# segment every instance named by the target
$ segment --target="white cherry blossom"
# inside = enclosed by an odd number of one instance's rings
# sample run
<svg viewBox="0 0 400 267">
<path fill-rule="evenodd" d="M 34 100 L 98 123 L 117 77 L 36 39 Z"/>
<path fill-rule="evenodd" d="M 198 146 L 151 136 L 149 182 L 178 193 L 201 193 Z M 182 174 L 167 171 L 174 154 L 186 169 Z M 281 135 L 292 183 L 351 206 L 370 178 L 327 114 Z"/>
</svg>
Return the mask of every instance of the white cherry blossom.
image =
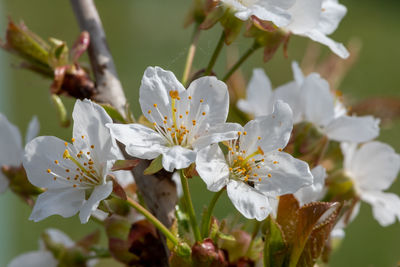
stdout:
<svg viewBox="0 0 400 267">
<path fill-rule="evenodd" d="M 226 84 L 213 77 L 203 77 L 192 82 L 187 90 L 176 78 L 172 72 L 164 70 L 158 67 L 148 67 L 145 72 L 141 83 L 139 100 L 143 114 L 153 125 L 153 129 L 140 124 L 108 124 L 112 135 L 126 146 L 126 152 L 134 157 L 151 160 L 162 154 L 162 162 L 164 169 L 171 172 L 175 169 L 182 169 L 187 167 L 195 161 L 197 150 L 210 144 L 233 138 L 237 134 L 236 124 L 225 123 L 229 108 L 229 97 Z"/>
<path fill-rule="evenodd" d="M 332 140 L 343 142 L 365 142 L 371 140 L 379 135 L 379 120 L 371 116 L 351 116 L 347 115 L 347 111 L 339 98 L 331 92 L 328 82 L 322 78 L 316 73 L 312 73 L 305 77 L 302 72 L 297 63 L 293 62 L 292 66 L 295 80 L 277 88 L 273 92 L 268 78 L 262 70 L 257 69 L 253 72 L 253 76 L 249 84 L 247 94 L 247 99 L 238 101 L 238 107 L 245 112 L 252 112 L 256 117 L 259 116 L 270 114 L 273 101 L 281 100 L 289 104 L 293 111 L 294 123 L 305 122 L 310 122 L 322 133 Z"/>
<path fill-rule="evenodd" d="M 291 16 L 291 22 L 283 28 L 288 31 L 296 35 L 304 36 L 329 47 L 334 53 L 343 58 L 347 58 L 350 54 L 347 50 L 341 43 L 337 43 L 327 36 L 333 33 L 337 28 L 340 22 L 347 13 L 347 8 L 339 3 L 338 0 L 296 0 L 294 4 L 287 10 Z"/>
<path fill-rule="evenodd" d="M 295 0 L 220 0 L 227 6 L 234 11 L 236 17 L 244 21 L 248 20 L 251 16 L 255 16 L 261 20 L 272 21 L 276 26 L 281 27 L 289 24 L 291 16 L 287 10 L 295 3 Z"/>
<path fill-rule="evenodd" d="M 20 132 L 16 126 L 10 123 L 4 115 L 0 113 L 0 193 L 4 192 L 8 187 L 9 181 L 4 175 L 1 170 L 1 166 L 7 166 L 18 167 L 22 165 L 23 151 L 22 140 Z M 26 144 L 35 137 L 36 137 L 39 131 L 39 123 L 37 117 L 33 117 L 29 124 L 25 140 Z"/>
<path fill-rule="evenodd" d="M 313 179 L 308 166 L 305 162 L 296 159 L 281 150 L 288 144 L 292 127 L 292 114 L 289 106 L 281 101 L 276 101 L 273 114 L 250 121 L 240 131 L 236 139 L 228 141 L 228 153 L 226 158 L 217 143 L 200 150 L 196 160 L 196 169 L 210 191 L 218 192 L 226 185 L 228 196 L 236 208 L 248 219 L 264 220 L 273 209 L 271 202 L 276 202 L 276 197 L 282 195 L 296 192 L 299 188 L 310 185 Z"/>
<path fill-rule="evenodd" d="M 392 193 L 382 192 L 390 187 L 398 175 L 400 168 L 400 155 L 395 152 L 392 147 L 386 144 L 376 141 L 363 144 L 359 148 L 356 144 L 342 143 L 341 146 L 344 157 L 344 172 L 353 182 L 354 187 L 360 199 L 371 205 L 374 217 L 382 226 L 387 226 L 394 223 L 396 219 L 400 221 L 400 199 L 396 194 Z"/>
<path fill-rule="evenodd" d="M 34 139 L 26 145 L 23 163 L 29 180 L 35 186 L 46 188 L 45 192 L 39 195 L 29 219 L 39 221 L 51 215 L 57 214 L 67 218 L 79 212 L 79 216 L 82 223 L 86 223 L 91 215 L 97 208 L 101 200 L 107 198 L 112 191 L 112 182 L 106 178 L 112 173 L 111 168 L 115 160 L 123 158 L 115 142 L 111 137 L 109 129 L 104 125 L 113 121 L 102 107 L 88 100 L 81 101 L 77 100 L 74 108 L 73 115 L 74 122 L 72 144 L 52 136 L 41 136 Z"/>
</svg>

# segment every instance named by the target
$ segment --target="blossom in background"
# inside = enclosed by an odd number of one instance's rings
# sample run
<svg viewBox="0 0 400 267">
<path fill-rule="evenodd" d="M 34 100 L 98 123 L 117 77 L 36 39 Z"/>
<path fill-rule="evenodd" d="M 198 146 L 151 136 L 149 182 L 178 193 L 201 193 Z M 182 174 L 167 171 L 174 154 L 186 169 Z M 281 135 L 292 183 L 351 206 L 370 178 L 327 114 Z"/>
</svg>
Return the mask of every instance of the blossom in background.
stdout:
<svg viewBox="0 0 400 267">
<path fill-rule="evenodd" d="M 300 206 L 307 204 L 312 202 L 321 200 L 325 192 L 325 179 L 327 176 L 325 168 L 324 168 L 320 165 L 318 165 L 318 166 L 312 169 L 311 172 L 313 176 L 313 182 L 311 185 L 301 188 L 295 193 L 293 194 L 295 197 L 299 202 Z"/>
<path fill-rule="evenodd" d="M 127 153 L 135 157 L 150 160 L 162 155 L 162 164 L 164 169 L 171 172 L 175 169 L 182 169 L 187 167 L 195 161 L 197 150 L 210 144 L 230 139 L 236 136 L 237 130 L 235 124 L 225 123 L 229 108 L 229 97 L 226 84 L 213 77 L 203 77 L 192 82 L 187 90 L 176 78 L 172 72 L 164 70 L 158 67 L 148 67 L 145 72 L 141 83 L 139 100 L 143 114 L 153 125 L 154 129 L 139 124 L 109 124 L 112 136 L 124 144 Z"/>
<path fill-rule="evenodd" d="M 1 171 L 1 167 L 4 166 L 20 167 L 22 163 L 23 153 L 22 139 L 20 132 L 16 126 L 10 123 L 4 115 L 0 113 L 0 193 L 4 192 L 8 187 L 9 181 Z M 26 144 L 35 137 L 36 137 L 39 131 L 39 123 L 37 117 L 33 117 L 29 124 L 25 140 Z"/>
<path fill-rule="evenodd" d="M 39 195 L 29 219 L 39 221 L 51 215 L 57 214 L 67 218 L 79 212 L 79 216 L 82 223 L 86 223 L 93 212 L 97 209 L 99 202 L 109 196 L 113 187 L 112 182 L 106 179 L 108 175 L 112 174 L 111 167 L 116 159 L 121 159 L 122 155 L 117 146 L 115 140 L 111 138 L 109 130 L 104 124 L 113 122 L 102 107 L 88 100 L 81 101 L 77 99 L 72 116 L 74 121 L 72 144 L 52 136 L 45 136 L 37 137 L 27 144 L 23 162 L 29 181 L 36 186 L 46 188 L 45 192 Z M 86 194 L 91 194 L 87 199 Z"/>
<path fill-rule="evenodd" d="M 8 265 L 8 267 L 20 267 L 24 266 L 37 267 L 58 267 L 59 262 L 55 256 L 53 251 L 49 250 L 46 246 L 45 241 L 40 240 L 39 245 L 39 251 L 33 251 L 22 254 L 13 259 Z M 76 244 L 66 234 L 59 230 L 55 229 L 46 229 L 45 234 L 51 243 L 57 246 L 59 250 L 61 248 L 66 249 L 73 248 Z M 97 260 L 89 260 L 85 266 L 93 266 Z"/>
<path fill-rule="evenodd" d="M 280 27 L 288 25 L 290 22 L 291 16 L 287 10 L 294 4 L 296 0 L 220 0 L 227 6 L 232 9 L 236 17 L 242 20 L 247 21 L 252 15 L 262 20 L 271 21 L 277 26 Z"/>
<path fill-rule="evenodd" d="M 337 28 L 340 22 L 346 14 L 347 10 L 345 6 L 340 4 L 337 0 L 315 0 L 311 1 L 307 0 L 296 0 L 294 4 L 289 8 L 288 12 L 291 16 L 291 22 L 283 28 L 285 30 L 290 32 L 293 34 L 307 37 L 312 40 L 328 46 L 334 53 L 343 58 L 347 58 L 350 54 L 347 50 L 341 43 L 337 43 L 327 36 L 333 33 Z"/>
<path fill-rule="evenodd" d="M 359 148 L 357 144 L 342 143 L 341 147 L 344 157 L 344 169 L 345 175 L 351 179 L 355 190 L 360 199 L 371 205 L 374 217 L 382 226 L 387 226 L 394 223 L 396 220 L 400 220 L 400 199 L 396 194 L 383 192 L 383 191 L 389 188 L 397 177 L 400 167 L 400 155 L 395 152 L 392 147 L 386 144 L 376 141 L 363 144 Z"/>
<path fill-rule="evenodd" d="M 332 140 L 343 142 L 365 142 L 371 140 L 379 135 L 379 120 L 371 116 L 348 116 L 347 111 L 342 103 L 330 90 L 328 82 L 322 78 L 316 73 L 312 73 L 305 77 L 302 72 L 297 63 L 293 62 L 292 66 L 294 74 L 295 80 L 284 85 L 272 91 L 269 79 L 262 70 L 257 69 L 253 72 L 253 76 L 249 85 L 246 100 L 239 100 L 238 107 L 245 112 L 252 112 L 256 116 L 266 115 L 271 112 L 273 101 L 279 99 L 289 104 L 293 111 L 294 122 L 298 123 L 303 121 L 312 123 L 318 130 Z"/>
<path fill-rule="evenodd" d="M 248 219 L 264 220 L 273 209 L 269 202 L 278 196 L 295 192 L 299 189 L 312 183 L 313 177 L 306 162 L 296 159 L 282 151 L 289 141 L 292 128 L 292 113 L 289 106 L 281 101 L 276 101 L 273 114 L 250 121 L 242 128 L 236 139 L 228 141 L 228 153 L 226 158 L 217 143 L 200 150 L 196 160 L 196 169 L 210 191 L 217 192 L 226 186 L 228 195 L 235 207 Z"/>
</svg>

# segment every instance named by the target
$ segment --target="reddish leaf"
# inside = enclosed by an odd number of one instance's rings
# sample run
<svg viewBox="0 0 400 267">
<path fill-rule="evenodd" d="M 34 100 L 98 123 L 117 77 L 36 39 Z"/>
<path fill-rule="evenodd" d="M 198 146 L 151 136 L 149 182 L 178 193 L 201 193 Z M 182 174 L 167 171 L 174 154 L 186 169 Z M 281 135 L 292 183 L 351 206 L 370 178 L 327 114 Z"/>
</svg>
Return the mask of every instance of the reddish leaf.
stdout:
<svg viewBox="0 0 400 267">
<path fill-rule="evenodd" d="M 284 233 L 286 241 L 289 244 L 293 243 L 293 240 L 296 239 L 296 234 L 298 218 L 299 203 L 293 195 L 289 194 L 290 195 L 285 195 L 280 197 L 279 202 L 277 216 L 276 220 L 281 227 Z"/>
<path fill-rule="evenodd" d="M 138 159 L 132 159 L 130 160 L 118 160 L 115 162 L 113 168 L 112 166 L 112 171 L 127 170 L 131 170 L 139 164 L 140 160 Z"/>
</svg>

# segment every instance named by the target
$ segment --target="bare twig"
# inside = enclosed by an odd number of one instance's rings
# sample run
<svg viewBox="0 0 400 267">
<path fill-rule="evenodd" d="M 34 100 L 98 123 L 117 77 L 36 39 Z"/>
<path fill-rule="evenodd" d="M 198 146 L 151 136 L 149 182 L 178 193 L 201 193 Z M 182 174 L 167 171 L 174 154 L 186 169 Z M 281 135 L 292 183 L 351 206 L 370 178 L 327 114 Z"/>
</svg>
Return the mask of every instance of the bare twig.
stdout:
<svg viewBox="0 0 400 267">
<path fill-rule="evenodd" d="M 126 103 L 126 99 L 119 79 L 118 78 L 114 62 L 106 42 L 106 38 L 101 21 L 93 0 L 70 0 L 73 9 L 79 24 L 82 31 L 88 31 L 90 35 L 90 44 L 88 50 L 90 60 L 93 72 L 94 72 L 96 83 L 99 93 L 95 98 L 96 101 L 110 104 L 116 108 L 124 115 L 124 108 Z"/>
<path fill-rule="evenodd" d="M 91 39 L 88 51 L 92 67 L 95 77 L 99 93 L 94 100 L 110 104 L 117 108 L 124 115 L 124 108 L 126 104 L 126 99 L 120 82 L 117 76 L 116 69 L 110 52 L 107 45 L 105 35 L 101 21 L 93 0 L 70 0 L 72 6 L 82 31 L 88 31 Z M 147 206 L 154 215 L 167 227 L 170 228 L 174 220 L 174 212 L 177 201 L 176 188 L 171 179 L 171 174 L 166 172 L 153 175 L 144 176 L 143 171 L 148 165 L 150 161 L 142 161 L 133 171 L 134 176 L 139 190 Z M 168 266 L 168 258 L 165 257 L 164 266 Z M 168 251 L 166 244 L 163 242 L 165 250 Z"/>
</svg>

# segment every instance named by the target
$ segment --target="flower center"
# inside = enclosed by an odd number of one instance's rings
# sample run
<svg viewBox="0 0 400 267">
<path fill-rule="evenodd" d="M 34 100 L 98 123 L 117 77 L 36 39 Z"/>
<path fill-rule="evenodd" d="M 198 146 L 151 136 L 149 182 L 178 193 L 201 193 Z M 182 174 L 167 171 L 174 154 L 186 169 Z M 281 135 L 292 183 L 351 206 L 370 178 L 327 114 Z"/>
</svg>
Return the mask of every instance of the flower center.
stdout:
<svg viewBox="0 0 400 267">
<path fill-rule="evenodd" d="M 272 178 L 272 174 L 261 174 L 261 172 L 264 168 L 264 152 L 259 145 L 257 148 L 257 150 L 252 153 L 240 149 L 240 140 L 241 136 L 247 135 L 246 131 L 245 133 L 238 132 L 239 138 L 228 142 L 228 161 L 230 166 L 229 170 L 232 178 L 243 181 L 250 185 L 254 185 L 255 182 L 261 182 L 264 177 Z M 258 140 L 261 140 L 261 137 L 258 137 Z"/>
<path fill-rule="evenodd" d="M 178 91 L 170 91 L 169 93 L 171 100 L 171 114 L 164 114 L 158 107 L 157 103 L 153 104 L 153 109 L 149 109 L 147 112 L 153 124 L 154 129 L 162 136 L 163 136 L 170 146 L 174 146 L 177 145 L 190 148 L 193 141 L 197 138 L 196 134 L 198 130 L 206 126 L 202 124 L 207 114 L 207 107 L 204 103 L 204 99 L 200 99 L 200 105 L 197 110 L 191 109 L 193 103 L 191 96 L 187 96 L 187 101 L 182 101 Z"/>
<path fill-rule="evenodd" d="M 91 153 L 90 149 L 94 150 L 94 145 L 91 145 L 89 150 L 85 154 L 82 150 L 73 152 L 75 149 L 75 147 L 71 147 L 66 141 L 65 146 L 66 148 L 62 154 L 62 158 L 54 160 L 55 168 L 56 172 L 50 169 L 47 169 L 47 173 L 53 175 L 53 181 L 59 181 L 64 182 L 70 184 L 75 188 L 79 186 L 81 188 L 91 188 L 101 183 L 102 179 L 95 168 L 93 159 L 90 157 Z M 76 139 L 72 138 L 72 143 L 74 143 Z M 71 162 L 74 167 L 71 167 Z M 81 137 L 84 139 L 84 136 Z"/>
</svg>

